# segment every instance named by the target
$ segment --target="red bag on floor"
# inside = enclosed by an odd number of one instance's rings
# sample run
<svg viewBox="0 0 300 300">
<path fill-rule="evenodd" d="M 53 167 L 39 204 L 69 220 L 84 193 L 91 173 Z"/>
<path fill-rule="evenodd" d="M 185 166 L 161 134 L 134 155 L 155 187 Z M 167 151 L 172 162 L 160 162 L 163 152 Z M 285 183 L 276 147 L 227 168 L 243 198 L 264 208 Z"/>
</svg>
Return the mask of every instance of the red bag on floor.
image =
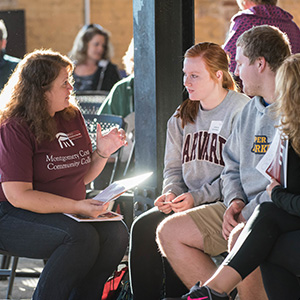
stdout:
<svg viewBox="0 0 300 300">
<path fill-rule="evenodd" d="M 115 271 L 112 276 L 108 279 L 104 286 L 104 287 L 101 300 L 113 300 L 118 298 L 116 297 L 118 297 L 122 287 L 121 282 L 124 276 L 128 270 L 128 267 L 126 266 L 119 271 Z"/>
</svg>

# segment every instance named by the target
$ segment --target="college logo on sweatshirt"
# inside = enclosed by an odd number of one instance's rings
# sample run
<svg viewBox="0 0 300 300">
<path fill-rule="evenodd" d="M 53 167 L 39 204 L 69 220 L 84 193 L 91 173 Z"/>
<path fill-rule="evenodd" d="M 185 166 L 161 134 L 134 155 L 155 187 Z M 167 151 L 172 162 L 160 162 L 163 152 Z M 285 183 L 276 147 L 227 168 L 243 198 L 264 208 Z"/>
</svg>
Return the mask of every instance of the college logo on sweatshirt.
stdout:
<svg viewBox="0 0 300 300">
<path fill-rule="evenodd" d="M 271 143 L 269 142 L 267 137 L 263 135 L 256 135 L 254 141 L 253 146 L 251 150 L 251 152 L 258 154 L 265 154 L 269 148 Z"/>
<path fill-rule="evenodd" d="M 182 158 L 182 164 L 194 160 L 203 160 L 211 162 L 219 165 L 224 166 L 224 163 L 222 155 L 223 148 L 226 141 L 227 140 L 215 133 L 210 133 L 207 131 L 201 131 L 191 134 L 187 134 L 184 141 L 183 145 Z"/>
</svg>

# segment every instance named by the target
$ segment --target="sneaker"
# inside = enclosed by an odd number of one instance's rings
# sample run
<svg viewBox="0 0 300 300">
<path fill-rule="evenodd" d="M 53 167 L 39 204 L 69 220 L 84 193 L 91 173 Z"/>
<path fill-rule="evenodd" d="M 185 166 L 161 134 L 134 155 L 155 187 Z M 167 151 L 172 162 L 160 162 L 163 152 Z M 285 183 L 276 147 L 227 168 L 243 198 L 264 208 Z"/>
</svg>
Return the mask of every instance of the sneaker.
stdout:
<svg viewBox="0 0 300 300">
<path fill-rule="evenodd" d="M 235 291 L 235 295 L 233 293 L 235 290 L 230 294 L 233 294 L 232 296 L 225 293 L 221 294 L 213 290 L 207 286 L 204 286 L 200 287 L 200 282 L 199 282 L 194 286 L 193 286 L 187 294 L 182 296 L 181 299 L 184 300 L 231 300 L 235 298 L 236 293 Z M 231 297 L 234 296 L 234 298 Z"/>
</svg>

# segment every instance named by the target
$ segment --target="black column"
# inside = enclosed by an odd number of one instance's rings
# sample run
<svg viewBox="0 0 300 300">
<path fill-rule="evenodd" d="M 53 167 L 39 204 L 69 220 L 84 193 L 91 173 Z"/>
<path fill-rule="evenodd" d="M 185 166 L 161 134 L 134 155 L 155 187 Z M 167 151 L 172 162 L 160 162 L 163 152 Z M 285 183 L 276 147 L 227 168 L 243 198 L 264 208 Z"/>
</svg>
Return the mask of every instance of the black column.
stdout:
<svg viewBox="0 0 300 300">
<path fill-rule="evenodd" d="M 153 170 L 153 175 L 145 184 L 140 186 L 135 195 L 135 202 L 141 202 L 143 207 L 136 207 L 136 211 L 142 211 L 152 205 L 154 199 L 161 191 L 167 121 L 183 99 L 182 70 L 183 55 L 186 49 L 194 44 L 194 0 L 133 0 L 134 34 L 135 53 L 134 51 L 135 69 L 134 89 L 135 99 L 135 135 L 136 139 L 135 160 L 136 173 L 141 173 Z"/>
</svg>

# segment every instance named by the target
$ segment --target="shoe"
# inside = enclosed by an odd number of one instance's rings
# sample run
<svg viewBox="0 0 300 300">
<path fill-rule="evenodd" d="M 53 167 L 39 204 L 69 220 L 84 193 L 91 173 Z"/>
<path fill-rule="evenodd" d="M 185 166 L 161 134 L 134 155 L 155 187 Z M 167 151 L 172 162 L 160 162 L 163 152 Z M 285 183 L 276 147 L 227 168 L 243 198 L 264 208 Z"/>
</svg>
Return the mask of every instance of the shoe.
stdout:
<svg viewBox="0 0 300 300">
<path fill-rule="evenodd" d="M 193 286 L 187 294 L 182 296 L 181 299 L 184 300 L 231 300 L 235 298 L 236 293 L 235 289 L 231 294 L 233 295 L 229 295 L 225 293 L 221 294 L 213 290 L 207 286 L 204 286 L 200 287 L 200 282 L 199 282 L 194 286 Z M 231 297 L 233 296 L 234 298 Z"/>
<path fill-rule="evenodd" d="M 236 288 L 233 290 L 232 291 L 230 294 L 231 299 L 230 297 L 230 299 L 234 300 L 236 297 L 238 292 Z"/>
</svg>

